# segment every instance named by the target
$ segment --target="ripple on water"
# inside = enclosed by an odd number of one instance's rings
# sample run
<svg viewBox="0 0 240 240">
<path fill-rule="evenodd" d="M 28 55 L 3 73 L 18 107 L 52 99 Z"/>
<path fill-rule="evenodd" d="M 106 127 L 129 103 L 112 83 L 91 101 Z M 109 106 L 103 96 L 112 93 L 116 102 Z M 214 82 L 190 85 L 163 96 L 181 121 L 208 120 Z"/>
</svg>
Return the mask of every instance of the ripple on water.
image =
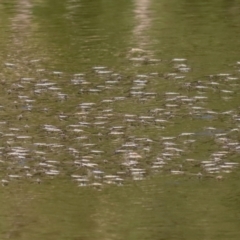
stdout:
<svg viewBox="0 0 240 240">
<path fill-rule="evenodd" d="M 140 181 L 153 174 L 189 175 L 202 178 L 209 175 L 219 177 L 238 168 L 238 163 L 237 159 L 240 152 L 240 144 L 236 136 L 239 131 L 239 109 L 231 107 L 231 102 L 236 98 L 235 89 L 238 84 L 238 77 L 230 74 L 218 74 L 209 76 L 203 81 L 186 82 L 189 71 L 193 71 L 186 60 L 181 58 L 175 58 L 171 61 L 173 73 L 149 73 L 146 65 L 146 72 L 134 74 L 130 77 L 121 73 L 115 72 L 105 66 L 94 66 L 90 72 L 83 73 L 69 74 L 59 71 L 53 71 L 41 70 L 39 61 L 34 62 L 29 66 L 24 66 L 31 74 L 27 76 L 20 70 L 18 64 L 5 62 L 5 67 L 13 71 L 20 71 L 20 78 L 13 78 L 11 82 L 5 84 L 5 89 L 2 93 L 2 103 L 3 115 L 0 124 L 0 133 L 4 140 L 3 146 L 1 147 L 2 185 L 6 186 L 13 181 L 32 181 L 40 183 L 59 177 L 67 178 L 82 187 L 89 186 L 99 188 L 109 184 L 121 186 L 127 181 Z M 159 64 L 161 60 L 142 58 L 131 58 L 131 62 L 139 62 Z M 225 104 L 223 110 L 219 105 L 220 97 L 231 96 L 229 104 Z M 207 146 L 202 144 L 205 140 L 212 142 Z M 158 92 L 160 86 L 164 86 L 164 91 Z M 234 81 L 234 85 L 229 85 L 229 81 Z M 211 109 L 213 105 L 219 107 Z M 199 146 L 202 152 L 198 151 Z"/>
</svg>

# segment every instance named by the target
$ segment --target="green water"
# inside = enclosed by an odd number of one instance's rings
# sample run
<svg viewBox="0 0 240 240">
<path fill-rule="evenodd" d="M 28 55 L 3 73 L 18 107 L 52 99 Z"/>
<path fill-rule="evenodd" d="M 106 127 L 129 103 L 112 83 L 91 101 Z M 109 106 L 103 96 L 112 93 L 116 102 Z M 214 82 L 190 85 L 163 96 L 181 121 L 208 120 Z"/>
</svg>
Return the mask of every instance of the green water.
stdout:
<svg viewBox="0 0 240 240">
<path fill-rule="evenodd" d="M 1 1 L 0 6 L 0 117 L 0 178 L 1 182 L 0 239 L 71 239 L 75 240 L 114 239 L 157 239 L 197 239 L 211 240 L 240 239 L 239 226 L 240 222 L 239 163 L 240 146 L 239 71 L 240 1 L 219 1 L 135 0 L 130 1 L 90 0 L 21 0 L 17 1 Z"/>
</svg>

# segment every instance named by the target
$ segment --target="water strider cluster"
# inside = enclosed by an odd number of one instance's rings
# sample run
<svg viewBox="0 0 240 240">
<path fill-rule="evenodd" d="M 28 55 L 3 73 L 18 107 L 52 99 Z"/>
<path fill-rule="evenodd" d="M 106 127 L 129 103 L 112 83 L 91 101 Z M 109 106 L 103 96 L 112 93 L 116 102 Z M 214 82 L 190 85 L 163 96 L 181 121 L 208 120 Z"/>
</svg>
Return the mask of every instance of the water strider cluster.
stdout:
<svg viewBox="0 0 240 240">
<path fill-rule="evenodd" d="M 93 67 L 89 72 L 72 74 L 41 69 L 37 60 L 26 61 L 23 68 L 20 63 L 5 63 L 1 77 L 0 133 L 1 137 L 0 158 L 2 186 L 14 181 L 45 182 L 57 177 L 67 178 L 80 186 L 91 186 L 100 187 L 106 184 L 122 185 L 125 181 L 140 180 L 152 174 L 178 174 L 198 178 L 214 177 L 218 179 L 237 168 L 240 149 L 239 135 L 240 125 L 239 92 L 239 63 L 235 64 L 231 74 L 220 73 L 195 79 L 187 77 L 191 70 L 186 59 L 175 58 L 169 64 L 171 71 L 164 73 L 157 72 L 137 73 L 143 71 L 145 66 L 150 64 L 159 65 L 164 64 L 159 59 L 131 58 L 129 63 L 134 70 L 131 74 L 114 72 L 103 66 Z"/>
</svg>

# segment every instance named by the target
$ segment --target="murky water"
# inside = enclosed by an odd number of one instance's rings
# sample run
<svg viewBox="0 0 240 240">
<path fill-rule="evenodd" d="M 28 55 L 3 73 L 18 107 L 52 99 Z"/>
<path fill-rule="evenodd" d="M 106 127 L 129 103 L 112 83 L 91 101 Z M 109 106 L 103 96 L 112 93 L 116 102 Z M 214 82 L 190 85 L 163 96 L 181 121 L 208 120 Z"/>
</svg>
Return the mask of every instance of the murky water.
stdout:
<svg viewBox="0 0 240 240">
<path fill-rule="evenodd" d="M 0 176 L 2 186 L 0 239 L 193 239 L 239 239 L 239 161 L 240 149 L 239 134 L 240 128 L 239 89 L 240 63 L 239 52 L 239 1 L 210 1 L 195 2 L 171 0 L 165 1 L 140 0 L 136 1 L 40 1 L 23 0 L 14 2 L 3 1 L 0 5 L 0 50 L 1 75 L 0 102 L 1 165 Z"/>
</svg>

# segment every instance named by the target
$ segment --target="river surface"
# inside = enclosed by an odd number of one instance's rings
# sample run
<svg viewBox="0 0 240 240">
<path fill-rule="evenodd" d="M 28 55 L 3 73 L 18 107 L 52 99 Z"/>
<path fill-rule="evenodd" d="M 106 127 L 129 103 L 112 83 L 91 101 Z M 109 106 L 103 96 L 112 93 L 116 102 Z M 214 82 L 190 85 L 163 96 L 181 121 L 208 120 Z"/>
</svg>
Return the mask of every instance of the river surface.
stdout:
<svg viewBox="0 0 240 240">
<path fill-rule="evenodd" d="M 240 167 L 240 82 L 240 1 L 218 0 L 189 1 L 183 0 L 94 0 L 63 0 L 59 1 L 45 0 L 3 0 L 0 4 L 0 130 L 0 178 L 1 182 L 0 213 L 0 239 L 116 240 L 191 240 L 236 240 L 240 239 Z"/>
</svg>

